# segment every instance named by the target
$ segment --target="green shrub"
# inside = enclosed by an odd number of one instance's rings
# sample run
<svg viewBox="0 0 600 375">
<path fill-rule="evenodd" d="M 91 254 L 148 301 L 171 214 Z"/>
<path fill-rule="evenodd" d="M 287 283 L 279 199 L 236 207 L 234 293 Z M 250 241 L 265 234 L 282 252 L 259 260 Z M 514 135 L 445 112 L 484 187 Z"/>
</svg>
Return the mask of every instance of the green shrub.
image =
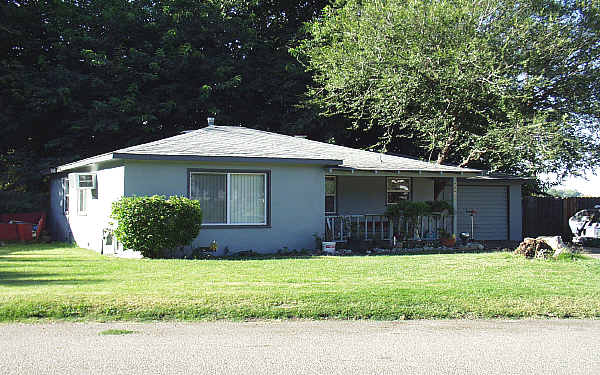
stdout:
<svg viewBox="0 0 600 375">
<path fill-rule="evenodd" d="M 446 201 L 441 200 L 439 201 L 428 201 L 426 202 L 429 206 L 432 213 L 443 213 L 448 215 L 452 215 L 454 210 L 452 204 Z"/>
<path fill-rule="evenodd" d="M 401 201 L 399 203 L 388 205 L 386 209 L 385 215 L 389 217 L 395 224 L 397 228 L 401 228 L 400 219 L 403 219 L 408 225 L 408 230 L 405 234 L 406 237 L 410 237 L 415 231 L 420 232 L 421 228 L 419 224 L 421 218 L 432 214 L 431 206 L 428 202 L 412 201 Z M 421 237 L 423 233 L 418 233 L 419 237 Z"/>
<path fill-rule="evenodd" d="M 172 196 L 167 199 L 163 196 L 152 196 L 148 197 L 124 197 L 113 203 L 111 217 L 117 221 L 117 227 L 115 231 L 115 235 L 125 248 L 140 251 L 144 257 L 155 258 L 168 255 L 168 252 L 182 246 L 190 244 L 200 231 L 202 220 L 202 212 L 199 202 L 188 198 Z"/>
</svg>

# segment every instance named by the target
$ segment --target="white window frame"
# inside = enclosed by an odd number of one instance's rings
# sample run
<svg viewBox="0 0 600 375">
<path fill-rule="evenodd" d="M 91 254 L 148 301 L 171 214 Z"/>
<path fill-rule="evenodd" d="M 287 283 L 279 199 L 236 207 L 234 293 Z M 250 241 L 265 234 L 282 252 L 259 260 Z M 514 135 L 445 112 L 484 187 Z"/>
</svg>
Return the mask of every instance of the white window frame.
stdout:
<svg viewBox="0 0 600 375">
<path fill-rule="evenodd" d="M 269 212 L 268 212 L 270 197 L 268 194 L 269 176 L 269 172 L 239 171 L 232 172 L 228 171 L 208 171 L 194 170 L 189 172 L 188 190 L 189 192 L 188 197 L 192 199 L 192 175 L 205 175 L 209 174 L 218 175 L 226 175 L 226 223 L 202 223 L 202 226 L 259 226 L 264 227 L 269 225 Z M 231 196 L 231 175 L 262 175 L 264 179 L 264 194 L 265 198 L 264 211 L 264 221 L 261 223 L 231 223 L 231 213 L 230 209 L 231 204 L 230 200 Z"/>
<path fill-rule="evenodd" d="M 325 181 L 327 181 L 327 179 L 333 179 L 335 182 L 335 194 L 327 194 L 327 189 L 325 189 L 325 201 L 329 195 L 334 197 L 334 211 L 327 211 L 325 206 L 325 214 L 328 215 L 336 215 L 337 213 L 337 195 L 338 181 L 337 176 L 325 176 Z"/>
<path fill-rule="evenodd" d="M 97 184 L 97 179 L 96 174 L 92 173 L 79 173 L 75 175 L 76 184 L 76 188 L 79 190 L 84 190 L 84 189 L 88 190 L 92 190 L 96 188 Z M 92 186 L 88 186 L 82 187 L 80 185 L 80 177 L 82 176 L 91 176 L 92 180 Z"/>
<path fill-rule="evenodd" d="M 386 205 L 391 205 L 399 203 L 397 202 L 390 202 L 389 199 L 389 193 L 392 192 L 399 192 L 403 193 L 406 191 L 399 189 L 391 189 L 389 188 L 388 179 L 398 178 L 402 179 L 407 180 L 409 189 L 408 194 L 407 200 L 409 201 L 412 200 L 412 178 L 408 177 L 402 177 L 400 176 L 396 177 L 388 176 L 385 178 L 386 190 Z"/>
<path fill-rule="evenodd" d="M 70 203 L 70 182 L 69 177 L 64 177 L 61 181 L 62 188 L 63 194 L 62 204 L 63 212 L 64 215 L 67 216 L 69 215 Z"/>
<path fill-rule="evenodd" d="M 88 213 L 91 194 L 91 189 L 77 189 L 77 210 L 78 216 L 87 216 Z M 81 202 L 82 196 L 84 197 L 85 201 L 85 205 L 84 210 L 81 210 Z"/>
</svg>

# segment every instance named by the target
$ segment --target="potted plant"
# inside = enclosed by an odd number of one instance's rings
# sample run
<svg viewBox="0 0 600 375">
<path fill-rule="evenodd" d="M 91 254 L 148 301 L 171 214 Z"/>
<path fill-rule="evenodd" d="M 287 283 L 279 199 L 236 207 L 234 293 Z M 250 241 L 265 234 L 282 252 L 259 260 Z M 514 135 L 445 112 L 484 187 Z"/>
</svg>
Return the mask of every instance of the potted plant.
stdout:
<svg viewBox="0 0 600 375">
<path fill-rule="evenodd" d="M 385 215 L 389 217 L 401 233 L 401 218 L 406 228 L 405 238 L 412 238 L 421 239 L 423 236 L 422 229 L 422 222 L 423 218 L 431 214 L 431 206 L 426 202 L 403 201 L 398 203 L 390 205 L 387 207 Z"/>
<path fill-rule="evenodd" d="M 455 246 L 456 242 L 456 237 L 455 235 L 450 233 L 441 227 L 439 230 L 440 236 L 440 241 L 442 245 L 447 247 L 451 247 Z"/>
</svg>

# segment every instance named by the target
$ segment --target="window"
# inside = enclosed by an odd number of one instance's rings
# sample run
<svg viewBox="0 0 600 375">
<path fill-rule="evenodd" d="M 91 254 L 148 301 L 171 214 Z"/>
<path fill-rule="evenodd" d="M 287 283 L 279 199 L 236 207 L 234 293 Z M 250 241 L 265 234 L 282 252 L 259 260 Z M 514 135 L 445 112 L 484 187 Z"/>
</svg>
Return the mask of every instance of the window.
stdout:
<svg viewBox="0 0 600 375">
<path fill-rule="evenodd" d="M 69 211 L 69 178 L 67 177 L 62 179 L 63 200 L 63 211 L 64 215 L 68 215 Z"/>
<path fill-rule="evenodd" d="M 89 189 L 78 189 L 78 215 L 82 215 L 83 216 L 87 215 L 88 206 L 89 194 Z"/>
<path fill-rule="evenodd" d="M 203 213 L 203 223 L 209 225 L 267 225 L 267 173 L 252 173 L 190 172 L 190 198 L 200 201 Z"/>
<path fill-rule="evenodd" d="M 337 210 L 336 211 L 337 184 L 337 180 L 336 176 L 325 176 L 325 214 L 335 214 Z"/>
<path fill-rule="evenodd" d="M 401 201 L 410 199 L 410 178 L 391 177 L 387 177 L 387 204 L 393 204 L 401 202 Z"/>
<path fill-rule="evenodd" d="M 94 189 L 96 186 L 96 175 L 92 174 L 81 174 L 77 175 L 77 183 L 78 181 L 77 188 L 80 189 Z"/>
</svg>

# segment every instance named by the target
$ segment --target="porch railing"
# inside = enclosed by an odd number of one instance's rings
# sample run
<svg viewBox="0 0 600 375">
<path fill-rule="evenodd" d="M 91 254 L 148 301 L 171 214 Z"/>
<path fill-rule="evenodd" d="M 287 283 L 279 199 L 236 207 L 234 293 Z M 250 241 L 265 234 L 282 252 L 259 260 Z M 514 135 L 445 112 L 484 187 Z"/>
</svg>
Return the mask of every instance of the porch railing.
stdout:
<svg viewBox="0 0 600 375">
<path fill-rule="evenodd" d="M 330 241 L 367 240 L 391 240 L 393 237 L 393 226 L 389 218 L 383 215 L 328 215 L 326 218 L 326 239 Z"/>
<path fill-rule="evenodd" d="M 364 215 L 327 215 L 325 218 L 326 223 L 325 234 L 325 240 L 339 242 L 351 240 L 387 240 L 391 241 L 395 235 L 397 240 L 410 239 L 419 239 L 432 240 L 439 239 L 441 230 L 451 233 L 453 225 L 452 221 L 454 217 L 446 215 L 434 215 L 422 217 L 417 226 L 411 225 L 403 220 L 393 222 L 386 215 L 382 215 L 362 214 Z"/>
</svg>

